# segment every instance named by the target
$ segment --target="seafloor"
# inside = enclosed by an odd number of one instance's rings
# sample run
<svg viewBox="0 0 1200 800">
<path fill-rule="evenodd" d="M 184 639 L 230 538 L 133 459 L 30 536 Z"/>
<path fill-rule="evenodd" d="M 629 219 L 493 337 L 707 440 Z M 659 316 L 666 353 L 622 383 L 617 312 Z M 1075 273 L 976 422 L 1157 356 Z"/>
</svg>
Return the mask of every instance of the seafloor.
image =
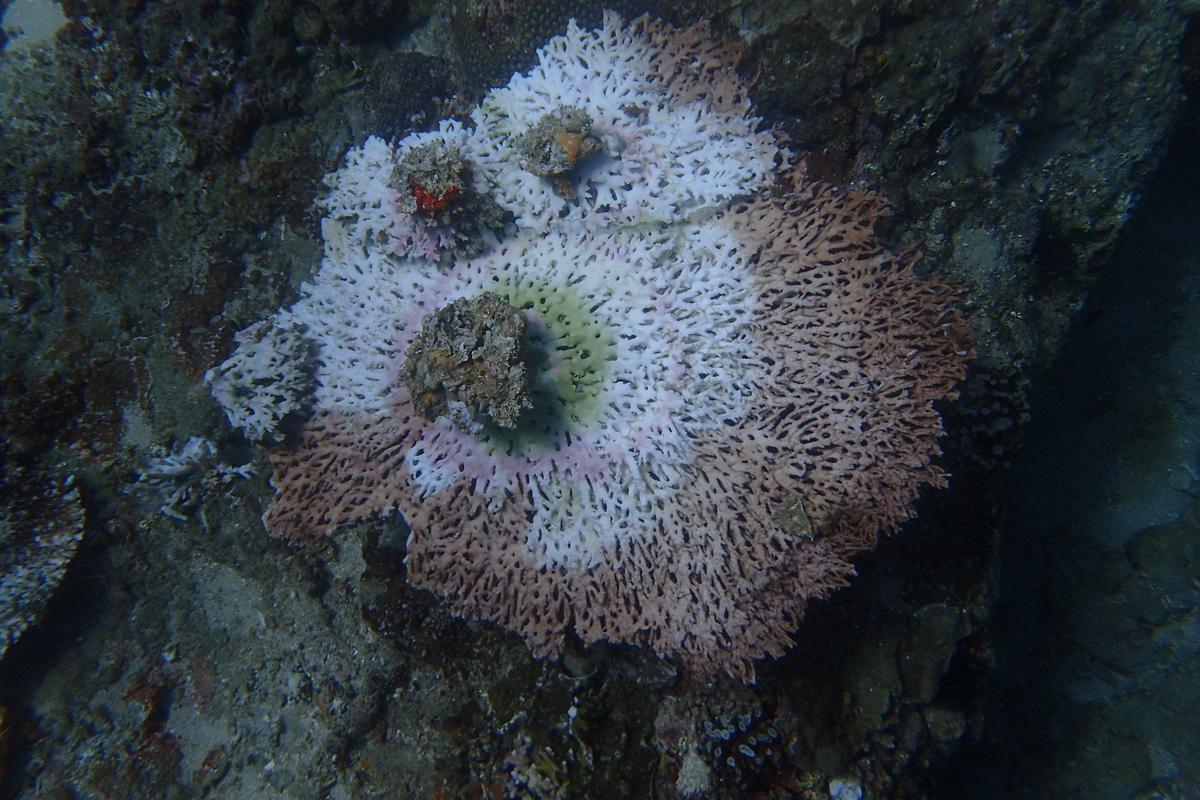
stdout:
<svg viewBox="0 0 1200 800">
<path fill-rule="evenodd" d="M 757 684 L 697 682 L 672 662 L 631 647 L 570 648 L 561 662 L 534 661 L 513 633 L 452 617 L 441 602 L 404 582 L 402 520 L 369 521 L 344 529 L 318 550 L 270 540 L 260 519 L 271 492 L 265 458 L 230 427 L 203 385 L 204 372 L 231 352 L 233 334 L 292 301 L 321 256 L 316 199 L 345 150 L 372 134 L 392 139 L 462 114 L 574 17 L 594 26 L 605 4 L 466 0 L 9 0 L 0 39 L 0 479 L 0 615 L 10 636 L 0 657 L 0 798 L 678 798 L 688 729 L 733 714 L 786 746 L 783 762 L 738 775 L 714 763 L 705 796 L 724 798 L 1200 798 L 1200 619 L 1200 156 L 1196 125 L 1200 4 L 1183 0 L 1067 3 L 904 0 L 614 3 L 627 17 L 648 11 L 683 26 L 707 18 L 719 34 L 744 39 L 759 113 L 805 153 L 815 176 L 884 192 L 897 209 L 886 235 L 922 246 L 922 268 L 961 284 L 976 357 L 958 401 L 944 408 L 950 489 L 926 492 L 917 518 L 859 563 L 855 585 L 812 607 L 788 656 L 759 665 Z M 146 488 L 147 467 L 195 437 L 214 442 L 210 472 Z M 62 559 L 28 549 L 28 530 L 53 531 Z"/>
</svg>

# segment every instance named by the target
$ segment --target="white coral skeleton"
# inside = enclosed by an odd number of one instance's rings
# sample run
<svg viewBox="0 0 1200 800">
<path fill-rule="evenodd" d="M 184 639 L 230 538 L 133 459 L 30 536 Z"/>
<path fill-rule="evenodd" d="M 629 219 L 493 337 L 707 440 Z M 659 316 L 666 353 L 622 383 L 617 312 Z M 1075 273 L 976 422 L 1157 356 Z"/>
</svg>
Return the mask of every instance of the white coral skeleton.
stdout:
<svg viewBox="0 0 1200 800">
<path fill-rule="evenodd" d="M 192 437 L 175 452 L 160 450 L 160 455 L 147 459 L 134 488 L 142 493 L 155 495 L 164 500 L 160 508 L 161 513 L 173 519 L 185 521 L 190 513 L 201 503 L 204 494 L 228 485 L 238 478 L 247 478 L 256 473 L 250 464 L 234 467 L 217 460 L 217 447 L 209 439 Z"/>
</svg>

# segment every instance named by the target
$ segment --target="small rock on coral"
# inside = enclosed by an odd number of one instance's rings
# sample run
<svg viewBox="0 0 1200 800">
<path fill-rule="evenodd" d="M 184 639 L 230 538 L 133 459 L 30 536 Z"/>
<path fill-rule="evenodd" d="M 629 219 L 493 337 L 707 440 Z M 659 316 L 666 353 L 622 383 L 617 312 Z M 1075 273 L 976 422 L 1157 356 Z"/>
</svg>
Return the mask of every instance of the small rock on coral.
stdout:
<svg viewBox="0 0 1200 800">
<path fill-rule="evenodd" d="M 474 179 L 471 163 L 457 146 L 442 139 L 435 139 L 408 149 L 392 171 L 391 185 L 398 195 L 397 208 L 412 217 L 413 228 L 423 231 L 438 231 L 447 248 L 459 256 L 473 256 L 489 244 L 485 232 L 500 232 L 510 217 Z"/>
<path fill-rule="evenodd" d="M 409 349 L 401 374 L 417 413 L 428 419 L 446 416 L 468 432 L 477 432 L 482 426 L 481 417 L 486 416 L 502 428 L 515 428 L 525 410 L 531 407 L 525 338 L 526 322 L 524 314 L 490 291 L 471 299 L 459 298 L 424 318 L 421 334 Z"/>
<path fill-rule="evenodd" d="M 790 534 L 797 536 L 812 537 L 818 533 L 804 509 L 803 500 L 799 495 L 792 495 L 774 508 L 771 517 L 774 522 Z"/>
<path fill-rule="evenodd" d="M 403 212 L 421 214 L 436 224 L 446 224 L 452 220 L 460 203 L 470 191 L 470 164 L 457 149 L 435 142 L 411 149 L 393 170 L 392 183 L 400 195 L 399 207 Z"/>
<path fill-rule="evenodd" d="M 523 168 L 535 175 L 551 179 L 556 191 L 564 197 L 571 197 L 575 193 L 573 178 L 576 169 L 580 162 L 603 149 L 600 141 L 592 135 L 592 121 L 585 111 L 577 107 L 561 106 L 556 110 L 545 115 L 531 128 L 518 138 L 516 147 L 521 156 Z"/>
</svg>

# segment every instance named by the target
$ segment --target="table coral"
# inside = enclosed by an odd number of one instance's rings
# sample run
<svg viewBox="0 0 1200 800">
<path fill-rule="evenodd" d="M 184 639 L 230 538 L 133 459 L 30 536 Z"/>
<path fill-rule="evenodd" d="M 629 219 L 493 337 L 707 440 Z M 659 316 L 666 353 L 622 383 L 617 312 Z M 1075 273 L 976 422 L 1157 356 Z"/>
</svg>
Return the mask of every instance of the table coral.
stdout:
<svg viewBox="0 0 1200 800">
<path fill-rule="evenodd" d="M 912 273 L 912 254 L 888 251 L 873 230 L 888 208 L 879 197 L 811 181 L 754 115 L 733 45 L 713 41 L 704 28 L 681 30 L 645 18 L 629 26 L 610 14 L 599 31 L 570 28 L 543 48 L 538 66 L 488 94 L 467 125 L 452 121 L 392 145 L 370 138 L 328 182 L 324 263 L 297 303 L 273 318 L 280 329 L 301 329 L 320 347 L 312 410 L 294 446 L 271 449 L 276 495 L 264 518 L 269 534 L 311 542 L 357 519 L 400 510 L 411 526 L 407 557 L 409 580 L 443 595 L 458 615 L 495 621 L 518 632 L 538 656 L 557 656 L 571 630 L 586 643 L 604 640 L 647 644 L 705 676 L 721 670 L 753 681 L 753 659 L 783 653 L 809 601 L 845 584 L 854 571 L 850 559 L 907 519 L 922 484 L 943 485 L 946 476 L 933 464 L 942 427 L 934 402 L 952 395 L 967 358 L 951 288 Z M 516 408 L 510 426 L 473 413 L 471 423 L 415 409 L 404 367 L 428 315 L 490 294 L 523 313 L 529 408 Z M 493 198 L 515 221 L 500 232 L 485 231 L 479 252 L 461 253 L 392 184 L 396 166 L 432 142 L 469 162 L 470 191 Z M 564 106 L 587 118 L 590 154 L 566 172 L 541 177 L 527 170 L 529 133 Z"/>
</svg>

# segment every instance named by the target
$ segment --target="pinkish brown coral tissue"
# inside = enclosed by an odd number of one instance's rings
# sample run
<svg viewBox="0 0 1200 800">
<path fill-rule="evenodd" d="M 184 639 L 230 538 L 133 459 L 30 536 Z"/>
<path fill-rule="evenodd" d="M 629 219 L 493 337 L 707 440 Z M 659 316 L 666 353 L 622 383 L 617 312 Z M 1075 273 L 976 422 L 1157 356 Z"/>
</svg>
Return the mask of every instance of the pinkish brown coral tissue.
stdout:
<svg viewBox="0 0 1200 800">
<path fill-rule="evenodd" d="M 934 402 L 952 396 L 967 357 L 951 287 L 914 275 L 910 255 L 889 252 L 873 229 L 888 209 L 878 196 L 811 181 L 753 114 L 746 86 L 727 62 L 736 51 L 712 43 L 701 28 L 682 32 L 646 19 L 629 26 L 610 14 L 599 31 L 571 29 L 542 48 L 539 66 L 489 94 L 466 125 L 451 121 L 391 145 L 373 139 L 350 153 L 325 202 L 325 261 L 294 307 L 276 314 L 274 327 L 303 331 L 318 349 L 311 413 L 295 445 L 271 449 L 277 494 L 264 520 L 272 536 L 311 542 L 354 520 L 399 509 L 411 526 L 407 557 L 410 582 L 441 594 L 460 616 L 491 620 L 518 632 L 539 656 L 556 656 L 571 630 L 587 644 L 603 640 L 648 645 L 706 676 L 722 670 L 750 682 L 756 658 L 783 653 L 809 601 L 845 584 L 854 572 L 850 559 L 907 519 L 923 484 L 944 485 L 945 476 L 933 463 L 942 429 Z M 433 142 L 468 163 L 469 191 L 510 214 L 504 230 L 408 212 L 392 176 L 408 154 Z M 445 346 L 412 348 L 443 308 L 463 308 L 487 294 L 525 316 L 521 344 L 500 346 L 510 335 L 477 318 L 438 335 Z M 488 417 L 497 375 L 525 375 L 517 419 Z M 529 130 L 545 151 L 561 146 L 572 167 L 549 176 L 529 170 Z M 413 405 L 404 374 L 438 375 L 447 403 Z M 545 132 L 547 113 L 587 121 L 588 154 L 569 133 Z M 267 340 L 247 338 L 233 358 L 276 364 L 249 351 Z M 463 249 L 455 225 L 481 238 Z"/>
</svg>

